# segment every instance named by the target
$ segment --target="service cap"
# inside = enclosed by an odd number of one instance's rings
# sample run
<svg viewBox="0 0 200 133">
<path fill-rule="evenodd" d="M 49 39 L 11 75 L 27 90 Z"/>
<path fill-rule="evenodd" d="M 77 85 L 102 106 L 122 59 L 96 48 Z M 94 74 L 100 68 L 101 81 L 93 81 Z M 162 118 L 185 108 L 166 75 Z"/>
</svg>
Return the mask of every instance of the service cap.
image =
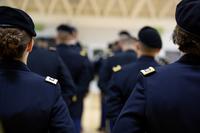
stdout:
<svg viewBox="0 0 200 133">
<path fill-rule="evenodd" d="M 141 42 L 145 45 L 152 48 L 162 48 L 162 42 L 159 32 L 155 29 L 151 27 L 147 26 L 143 27 L 139 32 L 138 37 Z"/>
<path fill-rule="evenodd" d="M 24 30 L 30 35 L 35 37 L 36 36 L 35 27 L 35 26 L 32 19 L 27 13 L 22 10 L 19 9 L 6 6 L 0 6 L 0 27 L 12 27 L 19 28 Z"/>
</svg>

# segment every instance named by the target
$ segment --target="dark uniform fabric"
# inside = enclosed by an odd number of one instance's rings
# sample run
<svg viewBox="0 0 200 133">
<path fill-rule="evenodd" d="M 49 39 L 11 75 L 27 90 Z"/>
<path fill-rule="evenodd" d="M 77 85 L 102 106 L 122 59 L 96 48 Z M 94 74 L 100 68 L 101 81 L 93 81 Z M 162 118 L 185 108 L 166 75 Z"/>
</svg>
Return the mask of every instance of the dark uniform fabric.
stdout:
<svg viewBox="0 0 200 133">
<path fill-rule="evenodd" d="M 126 130 L 126 133 L 146 133 L 144 132 L 153 133 L 196 133 L 200 132 L 199 124 L 200 120 L 200 114 L 199 116 L 200 108 L 199 104 L 200 98 L 200 88 L 199 90 L 200 82 L 200 57 L 192 55 L 184 55 L 181 59 L 171 65 L 167 65 L 156 69 L 156 72 L 150 74 L 146 76 L 140 75 L 138 82 L 135 88 L 124 107 L 119 117 L 113 130 L 113 133 L 122 133 Z"/>
<path fill-rule="evenodd" d="M 74 127 L 71 119 L 68 112 L 67 107 L 62 97 L 61 98 L 60 90 L 59 86 L 46 81 L 44 78 L 38 75 L 31 72 L 26 65 L 18 61 L 5 61 L 1 60 L 0 63 L 0 120 L 3 126 L 5 133 L 74 133 Z"/>
<path fill-rule="evenodd" d="M 108 85 L 113 73 L 112 68 L 116 66 L 117 65 L 125 65 L 130 63 L 134 63 L 132 62 L 136 61 L 137 57 L 136 53 L 134 51 L 130 50 L 128 51 L 119 53 L 111 57 L 110 57 L 103 61 L 103 62 L 102 66 L 100 70 L 98 86 L 99 86 L 102 92 L 106 94 L 107 93 L 107 89 Z"/>
<path fill-rule="evenodd" d="M 59 82 L 61 86 L 62 96 L 63 94 L 64 99 L 68 105 L 71 103 L 71 100 L 74 95 L 76 95 L 76 90 L 75 85 L 68 69 L 65 65 L 64 63 L 55 50 L 46 50 L 41 48 L 35 47 L 34 47 L 32 52 L 30 54 L 28 60 L 28 65 L 31 70 L 32 71 L 42 76 L 50 76 L 50 77 L 58 79 Z"/>
<path fill-rule="evenodd" d="M 64 44 L 60 44 L 57 48 L 57 50 L 59 54 L 68 68 L 72 76 L 74 82 L 77 88 L 77 95 L 78 97 L 77 102 L 76 102 L 72 105 L 70 109 L 72 114 L 72 117 L 76 117 L 80 118 L 82 113 L 83 105 L 83 99 L 87 93 L 88 91 L 88 87 L 91 80 L 91 76 L 92 76 L 90 72 L 90 67 L 88 66 L 86 58 L 82 56 L 76 51 L 70 48 L 71 47 Z"/>
<path fill-rule="evenodd" d="M 70 113 L 76 127 L 77 133 L 80 133 L 81 127 L 81 121 L 83 110 L 83 102 L 84 98 L 88 92 L 89 84 L 92 79 L 93 76 L 90 69 L 91 69 L 91 67 L 86 56 L 85 55 L 81 55 L 81 53 L 76 50 L 70 46 L 69 46 L 65 44 L 61 44 L 57 46 L 57 50 L 59 54 L 63 60 L 66 66 L 68 67 L 71 74 L 74 82 L 76 86 L 77 90 L 77 100 L 70 105 Z"/>
<path fill-rule="evenodd" d="M 137 82 L 138 75 L 140 71 L 140 70 L 145 69 L 151 66 L 154 67 L 159 66 L 157 62 L 155 61 L 153 57 L 147 56 L 142 56 L 134 63 L 124 66 L 121 71 L 114 73 L 109 85 L 108 90 L 109 91 L 106 102 L 107 104 L 107 117 L 114 123 L 119 114 L 128 98 L 133 90 Z"/>
</svg>

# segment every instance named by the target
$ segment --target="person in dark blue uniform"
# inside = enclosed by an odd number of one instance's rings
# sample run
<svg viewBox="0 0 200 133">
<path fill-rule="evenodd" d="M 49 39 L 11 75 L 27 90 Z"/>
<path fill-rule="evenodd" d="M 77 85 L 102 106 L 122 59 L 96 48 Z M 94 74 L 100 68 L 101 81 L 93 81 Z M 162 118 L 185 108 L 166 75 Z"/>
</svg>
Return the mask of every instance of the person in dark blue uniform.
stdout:
<svg viewBox="0 0 200 133">
<path fill-rule="evenodd" d="M 176 17 L 177 25 L 174 32 L 173 39 L 175 43 L 184 54 L 179 60 L 174 63 L 158 68 L 151 68 L 144 70 L 142 70 L 140 75 L 136 86 L 125 105 L 113 129 L 113 133 L 133 133 L 196 133 L 200 132 L 199 124 L 200 120 L 200 114 L 199 116 L 200 108 L 199 104 L 200 98 L 200 88 L 199 90 L 200 82 L 200 24 L 199 26 L 200 18 L 200 0 L 182 0 L 178 5 L 176 11 Z"/>
<path fill-rule="evenodd" d="M 120 43 L 121 43 L 123 47 L 122 48 L 124 52 L 119 53 L 113 56 L 109 57 L 105 60 L 103 62 L 102 66 L 100 70 L 99 79 L 98 85 L 102 92 L 106 94 L 107 89 L 108 85 L 109 82 L 112 76 L 113 72 L 113 70 L 115 71 L 121 68 L 122 65 L 127 65 L 125 64 L 133 63 L 137 58 L 136 52 L 134 51 L 137 51 L 136 42 L 137 44 L 137 39 L 132 37 L 133 38 L 128 38 L 123 40 L 122 39 Z"/>
<path fill-rule="evenodd" d="M 37 46 L 34 46 L 32 51 L 29 56 L 28 61 L 28 66 L 31 70 L 32 71 L 45 77 L 46 76 L 50 76 L 57 79 L 60 84 L 62 93 L 64 99 L 68 106 L 74 100 L 76 100 L 76 90 L 75 85 L 68 69 L 65 65 L 64 63 L 57 53 L 55 48 L 50 47 L 49 50 L 44 49 Z"/>
<path fill-rule="evenodd" d="M 18 9 L 4 6 L 0 6 L 0 73 L 0 120 L 2 124 L 5 133 L 62 133 L 75 133 L 74 126 L 69 114 L 68 109 L 61 95 L 59 86 L 56 79 L 49 77 L 44 78 L 30 71 L 26 64 L 29 53 L 32 49 L 33 45 L 33 39 L 36 35 L 34 28 L 34 24 L 30 16 L 23 11 Z"/>
<path fill-rule="evenodd" d="M 125 65 L 120 71 L 120 69 L 114 73 L 111 80 L 109 84 L 108 90 L 109 92 L 106 101 L 108 110 L 107 112 L 107 116 L 110 120 L 111 130 L 118 116 L 129 96 L 134 88 L 136 83 L 137 83 L 137 78 L 139 73 L 141 69 L 145 69 L 149 67 L 154 67 L 159 66 L 157 62 L 156 62 L 154 58 L 159 52 L 162 46 L 162 43 L 161 38 L 158 32 L 153 28 L 148 26 L 141 29 L 138 36 L 139 36 L 138 51 L 139 59 L 134 63 L 127 65 Z"/>
<path fill-rule="evenodd" d="M 100 69 L 98 85 L 101 91 L 102 114 L 101 127 L 104 127 L 105 125 L 107 108 L 106 105 L 105 98 L 108 92 L 108 84 L 112 76 L 113 72 L 113 70 L 115 71 L 119 69 L 121 69 L 121 65 L 124 65 L 135 62 L 137 58 L 136 52 L 134 51 L 138 50 L 136 48 L 137 39 L 132 37 L 133 38 L 128 38 L 124 39 L 119 42 L 122 47 L 122 51 L 124 52 L 120 52 L 102 61 L 102 65 Z M 110 129 L 105 129 L 108 130 Z M 106 127 L 108 127 L 107 125 Z"/>
<path fill-rule="evenodd" d="M 73 39 L 73 37 L 71 27 L 69 27 L 66 25 L 60 25 L 57 30 L 58 30 L 58 37 L 57 37 L 59 44 L 57 47 L 57 50 L 62 59 L 67 67 L 68 67 L 71 74 L 74 82 L 76 86 L 77 90 L 77 101 L 70 105 L 70 111 L 72 118 L 74 121 L 76 127 L 77 133 L 80 133 L 81 127 L 81 119 L 83 111 L 83 101 L 88 92 L 88 90 L 89 84 L 92 78 L 90 67 L 88 64 L 88 62 L 85 54 L 78 52 L 71 47 L 71 43 Z"/>
</svg>

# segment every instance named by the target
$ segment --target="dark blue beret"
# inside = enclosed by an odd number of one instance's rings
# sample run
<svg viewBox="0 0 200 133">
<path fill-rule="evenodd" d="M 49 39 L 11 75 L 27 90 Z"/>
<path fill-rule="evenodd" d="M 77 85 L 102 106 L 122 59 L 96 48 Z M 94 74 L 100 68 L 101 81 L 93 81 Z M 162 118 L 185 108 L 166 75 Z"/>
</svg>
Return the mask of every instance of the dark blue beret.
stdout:
<svg viewBox="0 0 200 133">
<path fill-rule="evenodd" d="M 151 27 L 147 26 L 143 27 L 139 32 L 138 37 L 141 42 L 145 45 L 152 48 L 162 48 L 162 41 L 160 35 L 157 30 Z"/>
<path fill-rule="evenodd" d="M 61 26 L 60 24 L 57 28 L 57 31 L 60 31 L 70 33 L 70 34 L 74 32 L 74 28 L 72 26 L 63 24 Z"/>
<path fill-rule="evenodd" d="M 200 0 L 183 0 L 177 5 L 176 12 L 176 20 L 178 25 L 187 32 L 188 32 L 194 35 L 195 36 L 196 36 L 200 37 Z"/>
<path fill-rule="evenodd" d="M 29 34 L 32 36 L 36 36 L 35 27 L 35 26 L 32 19 L 31 18 L 28 14 L 23 11 L 19 9 L 9 7 L 5 6 L 0 6 L 0 27 L 12 27 L 19 28 L 24 30 Z"/>
</svg>

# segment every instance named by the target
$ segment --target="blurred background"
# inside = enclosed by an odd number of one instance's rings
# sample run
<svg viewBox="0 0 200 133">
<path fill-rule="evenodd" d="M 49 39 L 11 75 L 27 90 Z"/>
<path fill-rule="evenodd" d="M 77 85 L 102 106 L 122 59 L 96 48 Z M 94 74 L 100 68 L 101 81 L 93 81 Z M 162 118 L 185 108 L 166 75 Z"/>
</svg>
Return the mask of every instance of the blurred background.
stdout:
<svg viewBox="0 0 200 133">
<path fill-rule="evenodd" d="M 159 56 L 160 57 L 165 59 L 169 62 L 175 61 L 180 55 L 172 41 L 172 33 L 175 26 L 175 8 L 179 0 L 0 0 L 0 5 L 5 5 L 22 9 L 28 12 L 32 17 L 36 24 L 36 29 L 38 34 L 37 38 L 44 38 L 48 40 L 54 40 L 56 33 L 56 27 L 60 24 L 69 24 L 76 27 L 78 29 L 78 33 L 79 39 L 84 46 L 84 47 L 88 49 L 88 55 L 91 61 L 95 61 L 99 56 L 103 56 L 107 50 L 108 44 L 115 41 L 118 37 L 118 33 L 122 30 L 128 30 L 131 34 L 136 36 L 139 29 L 146 25 L 151 26 L 157 28 L 162 36 L 163 42 L 163 47 L 162 51 Z M 83 123 L 83 128 L 86 133 L 94 133 L 99 126 L 100 118 L 100 104 L 99 91 L 95 79 L 90 86 L 91 92 L 85 101 L 85 107 Z"/>
</svg>

